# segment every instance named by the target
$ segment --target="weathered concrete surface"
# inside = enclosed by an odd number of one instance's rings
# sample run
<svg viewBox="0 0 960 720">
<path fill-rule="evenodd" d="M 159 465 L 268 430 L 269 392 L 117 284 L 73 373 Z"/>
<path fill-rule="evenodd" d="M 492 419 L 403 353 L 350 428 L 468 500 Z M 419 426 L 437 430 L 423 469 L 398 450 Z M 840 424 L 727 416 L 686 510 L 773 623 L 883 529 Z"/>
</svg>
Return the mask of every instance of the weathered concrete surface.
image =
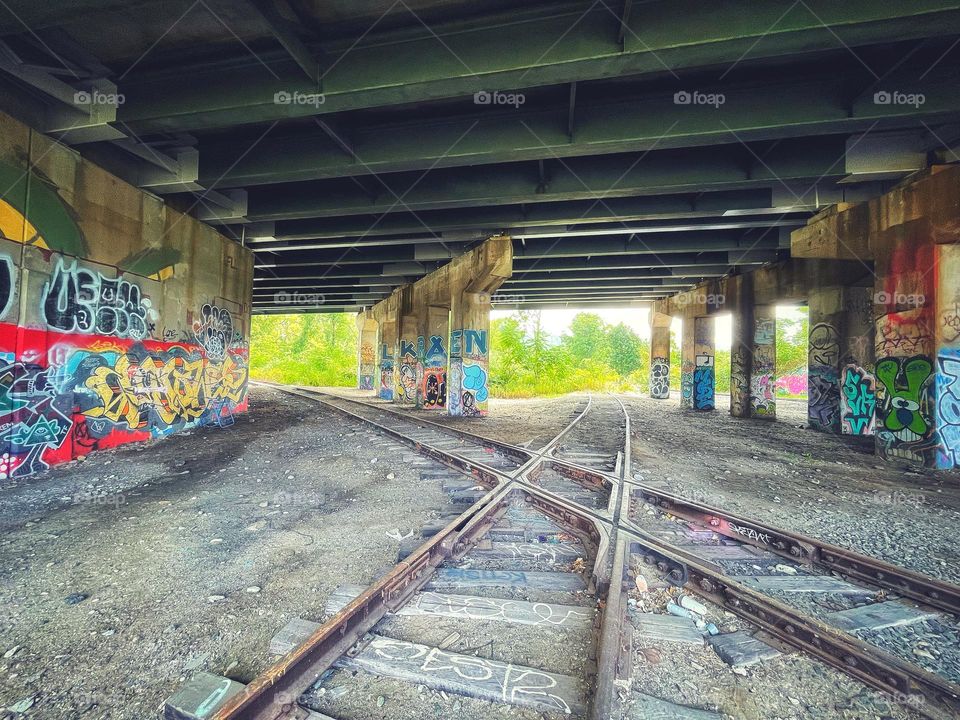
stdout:
<svg viewBox="0 0 960 720">
<path fill-rule="evenodd" d="M 0 477 L 26 477 L 60 462 L 123 443 L 148 439 L 202 425 L 229 423 L 233 415 L 246 409 L 250 301 L 253 273 L 253 254 L 187 215 L 172 210 L 159 198 L 128 185 L 66 147 L 0 113 L 0 181 L 4 190 L 0 204 L 0 392 L 6 400 L 0 408 Z"/>
</svg>

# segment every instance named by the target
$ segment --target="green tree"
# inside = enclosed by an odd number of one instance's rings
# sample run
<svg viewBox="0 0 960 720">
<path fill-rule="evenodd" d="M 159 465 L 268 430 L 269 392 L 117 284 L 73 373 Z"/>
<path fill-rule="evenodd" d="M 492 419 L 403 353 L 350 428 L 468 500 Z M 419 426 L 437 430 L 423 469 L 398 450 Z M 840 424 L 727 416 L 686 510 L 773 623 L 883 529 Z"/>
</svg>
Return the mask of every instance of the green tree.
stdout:
<svg viewBox="0 0 960 720">
<path fill-rule="evenodd" d="M 622 378 L 637 370 L 642 365 L 641 352 L 643 344 L 638 336 L 622 322 L 611 329 L 608 333 L 607 344 L 609 348 L 609 364 L 618 374 Z"/>
</svg>

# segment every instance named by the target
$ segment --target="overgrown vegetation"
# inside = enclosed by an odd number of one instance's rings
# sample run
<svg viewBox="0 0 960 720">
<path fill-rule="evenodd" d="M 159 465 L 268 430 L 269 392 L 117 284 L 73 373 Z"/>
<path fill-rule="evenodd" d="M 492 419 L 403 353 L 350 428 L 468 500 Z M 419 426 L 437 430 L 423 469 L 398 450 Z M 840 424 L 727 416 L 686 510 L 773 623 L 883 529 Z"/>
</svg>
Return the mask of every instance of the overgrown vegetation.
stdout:
<svg viewBox="0 0 960 720">
<path fill-rule="evenodd" d="M 252 319 L 250 376 L 254 379 L 295 384 L 322 386 L 354 386 L 357 381 L 357 330 L 353 315 L 328 313 L 323 314 L 275 315 L 256 316 Z"/>
<path fill-rule="evenodd" d="M 493 396 L 517 398 L 557 395 L 577 391 L 648 391 L 649 378 L 649 343 L 624 324 L 608 325 L 595 313 L 578 313 L 558 342 L 544 331 L 540 312 L 527 310 L 491 322 L 490 385 Z M 353 386 L 356 382 L 357 329 L 352 315 L 334 314 L 254 316 L 251 337 L 251 378 L 319 386 Z M 778 375 L 805 375 L 807 319 L 796 320 L 779 319 L 777 331 Z M 718 349 L 715 360 L 718 393 L 729 393 L 730 351 Z M 680 348 L 672 341 L 671 386 L 678 391 L 680 386 Z"/>
</svg>

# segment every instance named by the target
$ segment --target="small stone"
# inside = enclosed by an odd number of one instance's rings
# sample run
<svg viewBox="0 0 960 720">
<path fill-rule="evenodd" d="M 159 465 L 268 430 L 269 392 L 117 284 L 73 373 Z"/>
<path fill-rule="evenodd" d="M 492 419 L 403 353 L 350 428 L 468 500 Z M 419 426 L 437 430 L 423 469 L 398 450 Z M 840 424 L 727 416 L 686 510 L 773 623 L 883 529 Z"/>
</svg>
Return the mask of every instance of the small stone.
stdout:
<svg viewBox="0 0 960 720">
<path fill-rule="evenodd" d="M 209 595 L 207 599 L 209 603 L 215 603 L 220 602 L 226 599 L 226 596 L 217 594 Z"/>
<path fill-rule="evenodd" d="M 75 605 L 80 603 L 89 598 L 88 594 L 82 593 L 73 593 L 65 598 L 65 603 L 69 605 Z"/>
<path fill-rule="evenodd" d="M 253 585 L 255 586 L 246 587 L 246 592 L 248 593 L 255 594 L 260 592 L 261 588 L 258 586 Z"/>
<path fill-rule="evenodd" d="M 210 540 L 210 544 L 213 545 L 217 545 L 222 543 L 224 539 L 220 538 L 214 538 Z"/>
<path fill-rule="evenodd" d="M 381 695 L 377 697 L 377 706 L 378 708 L 382 708 L 384 706 L 385 702 L 385 697 Z"/>
<path fill-rule="evenodd" d="M 115 630 L 111 629 L 109 629 L 102 632 L 101 635 L 105 637 L 110 637 L 114 635 L 115 634 Z"/>
<path fill-rule="evenodd" d="M 648 583 L 644 576 L 638 575 L 636 581 L 637 590 L 642 593 L 647 592 L 648 588 Z"/>
<path fill-rule="evenodd" d="M 391 472 L 392 473 L 388 473 L 388 474 L 386 477 L 387 480 L 391 480 L 395 479 L 395 474 Z"/>
<path fill-rule="evenodd" d="M 17 645 L 4 652 L 3 658 L 8 659 L 14 657 L 21 648 L 21 646 Z"/>
</svg>

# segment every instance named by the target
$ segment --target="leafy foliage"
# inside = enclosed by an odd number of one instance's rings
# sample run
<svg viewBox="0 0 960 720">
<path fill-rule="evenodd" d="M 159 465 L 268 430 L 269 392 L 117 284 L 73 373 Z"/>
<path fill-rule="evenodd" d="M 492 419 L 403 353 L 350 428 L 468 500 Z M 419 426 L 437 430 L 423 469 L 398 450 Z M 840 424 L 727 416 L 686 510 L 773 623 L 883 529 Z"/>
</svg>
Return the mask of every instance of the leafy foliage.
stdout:
<svg viewBox="0 0 960 720">
<path fill-rule="evenodd" d="M 251 330 L 251 353 L 250 376 L 254 379 L 318 386 L 355 386 L 357 379 L 357 331 L 353 315 L 336 313 L 324 314 L 274 315 L 253 316 Z"/>
</svg>

